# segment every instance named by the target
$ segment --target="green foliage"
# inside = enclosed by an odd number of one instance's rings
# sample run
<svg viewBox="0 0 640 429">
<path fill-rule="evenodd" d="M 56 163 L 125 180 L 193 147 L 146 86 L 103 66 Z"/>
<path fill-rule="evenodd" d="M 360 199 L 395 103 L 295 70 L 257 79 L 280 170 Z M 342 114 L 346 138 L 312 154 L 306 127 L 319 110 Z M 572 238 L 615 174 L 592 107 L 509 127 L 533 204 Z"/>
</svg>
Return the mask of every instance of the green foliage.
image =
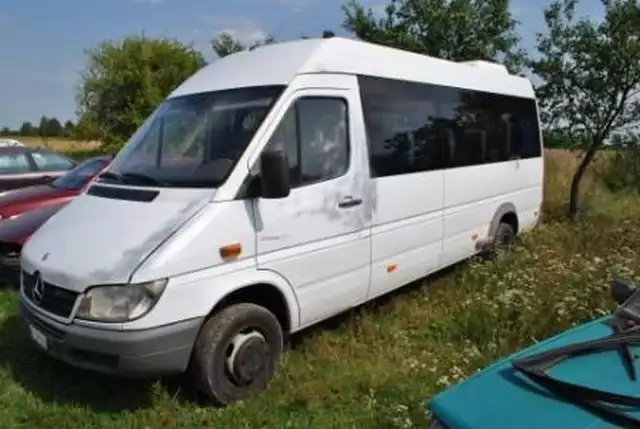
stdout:
<svg viewBox="0 0 640 429">
<path fill-rule="evenodd" d="M 45 116 L 41 116 L 40 123 L 38 129 L 38 135 L 42 137 L 58 137 L 63 135 L 63 128 L 59 121 L 55 118 L 49 118 Z"/>
<path fill-rule="evenodd" d="M 78 92 L 78 100 L 80 121 L 79 132 L 85 135 L 98 137 L 108 146 L 119 147 L 127 140 L 152 112 L 163 99 L 183 81 L 206 64 L 201 53 L 175 40 L 150 38 L 143 36 L 129 36 L 119 42 L 105 41 L 87 52 L 88 58 L 86 69 L 82 75 L 82 82 Z"/>
<path fill-rule="evenodd" d="M 30 122 L 27 121 L 22 124 L 19 131 L 19 135 L 22 136 L 36 136 L 39 134 L 39 130 Z"/>
<path fill-rule="evenodd" d="M 542 119 L 546 126 L 570 135 L 586 152 L 574 175 L 570 192 L 569 216 L 573 217 L 577 214 L 580 182 L 595 153 L 613 133 L 637 123 L 640 116 L 640 103 L 637 97 L 640 93 L 640 8 L 635 0 L 602 0 L 604 19 L 598 23 L 585 18 L 575 18 L 577 0 L 556 0 L 544 10 L 544 16 L 548 30 L 546 34 L 538 34 L 537 47 L 541 58 L 530 62 L 533 72 L 544 81 L 537 90 L 542 110 Z"/>
<path fill-rule="evenodd" d="M 569 135 L 561 130 L 552 129 L 550 130 L 544 130 L 543 133 L 544 146 L 547 148 L 551 148 L 574 149 L 581 144 L 578 142 Z"/>
<path fill-rule="evenodd" d="M 362 40 L 455 61 L 480 59 L 492 61 L 501 61 L 513 72 L 520 72 L 526 54 L 517 47 L 520 39 L 515 30 L 518 23 L 512 16 L 509 7 L 509 0 L 394 0 L 386 7 L 384 18 L 376 18 L 372 10 L 363 6 L 356 0 L 350 0 L 343 8 L 345 15 L 343 27 L 353 33 Z"/>
<path fill-rule="evenodd" d="M 616 136 L 613 153 L 607 160 L 602 172 L 602 179 L 606 186 L 613 192 L 622 192 L 627 191 L 636 192 L 640 192 L 640 139 L 638 135 L 629 135 L 625 136 Z"/>
<path fill-rule="evenodd" d="M 222 33 L 212 40 L 211 43 L 213 49 L 216 55 L 220 58 L 245 50 L 247 48 L 242 44 L 238 40 L 234 39 L 232 35 L 228 33 Z"/>
<path fill-rule="evenodd" d="M 211 45 L 217 57 L 222 58 L 235 53 L 265 45 L 271 44 L 277 41 L 271 36 L 266 37 L 264 40 L 257 40 L 251 45 L 247 46 L 236 39 L 230 33 L 224 32 L 215 37 L 211 42 Z"/>
</svg>

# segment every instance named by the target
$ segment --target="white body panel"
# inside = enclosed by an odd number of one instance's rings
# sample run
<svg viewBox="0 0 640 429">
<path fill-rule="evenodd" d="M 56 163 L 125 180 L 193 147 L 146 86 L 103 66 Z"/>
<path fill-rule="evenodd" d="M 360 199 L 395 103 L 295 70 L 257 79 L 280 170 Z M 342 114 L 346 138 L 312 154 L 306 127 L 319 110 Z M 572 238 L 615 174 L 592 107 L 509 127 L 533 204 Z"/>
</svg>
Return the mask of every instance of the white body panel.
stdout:
<svg viewBox="0 0 640 429">
<path fill-rule="evenodd" d="M 218 189 L 147 188 L 160 192 L 152 202 L 137 202 L 81 195 L 33 235 L 22 251 L 22 267 L 27 274 L 38 270 L 46 281 L 81 293 L 91 285 L 144 282 L 168 277 L 167 288 L 153 309 L 141 319 L 122 324 L 78 323 L 106 329 L 138 330 L 207 315 L 226 295 L 247 286 L 267 284 L 279 290 L 289 309 L 291 331 L 295 331 L 390 291 L 476 253 L 476 243 L 487 237 L 502 207 L 513 207 L 521 231 L 535 226 L 542 199 L 543 166 L 541 157 L 375 178 L 371 171 L 361 96 L 357 75 L 364 74 L 383 78 L 450 86 L 532 99 L 533 91 L 529 81 L 479 64 L 458 64 L 369 44 L 336 38 L 282 43 L 239 54 L 212 63 L 176 89 L 170 98 L 217 90 L 266 85 L 287 85 L 228 177 Z M 349 168 L 338 177 L 293 189 L 284 199 L 236 198 L 263 150 L 288 109 L 301 97 L 343 98 L 348 105 Z M 238 243 L 243 253 L 233 261 L 224 260 L 218 252 L 222 246 Z M 337 207 L 347 198 L 361 199 L 363 203 L 345 208 Z"/>
</svg>

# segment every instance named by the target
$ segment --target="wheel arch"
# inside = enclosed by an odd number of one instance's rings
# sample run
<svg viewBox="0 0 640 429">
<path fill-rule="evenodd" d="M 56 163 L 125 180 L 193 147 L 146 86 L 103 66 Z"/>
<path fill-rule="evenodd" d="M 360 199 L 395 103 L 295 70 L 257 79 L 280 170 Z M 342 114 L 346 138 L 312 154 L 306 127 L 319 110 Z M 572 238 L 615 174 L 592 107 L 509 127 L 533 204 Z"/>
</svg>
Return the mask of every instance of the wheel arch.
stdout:
<svg viewBox="0 0 640 429">
<path fill-rule="evenodd" d="M 500 205 L 496 210 L 492 219 L 489 229 L 488 236 L 490 237 L 494 237 L 500 223 L 505 222 L 509 224 L 513 227 L 516 234 L 519 232 L 519 221 L 516 208 L 514 204 L 510 202 L 508 202 Z"/>
<path fill-rule="evenodd" d="M 245 302 L 263 306 L 274 314 L 280 323 L 285 334 L 291 333 L 297 329 L 299 324 L 299 310 L 298 303 L 292 288 L 286 280 L 275 273 L 268 271 L 259 271 L 259 275 L 243 283 L 228 289 L 224 295 L 213 305 L 209 312 L 207 317 L 209 317 L 222 309 L 234 304 Z"/>
</svg>

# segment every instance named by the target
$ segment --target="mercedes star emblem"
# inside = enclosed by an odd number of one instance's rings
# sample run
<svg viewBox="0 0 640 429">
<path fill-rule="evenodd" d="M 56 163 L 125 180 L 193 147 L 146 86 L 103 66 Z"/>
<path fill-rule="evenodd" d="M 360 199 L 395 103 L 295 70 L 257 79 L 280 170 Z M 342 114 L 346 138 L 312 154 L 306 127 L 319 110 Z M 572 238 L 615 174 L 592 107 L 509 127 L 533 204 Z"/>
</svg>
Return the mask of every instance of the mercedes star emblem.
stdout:
<svg viewBox="0 0 640 429">
<path fill-rule="evenodd" d="M 42 279 L 39 273 L 37 271 L 34 275 L 34 285 L 32 291 L 32 296 L 33 300 L 36 304 L 40 304 L 44 298 L 45 288 L 45 284 Z"/>
</svg>

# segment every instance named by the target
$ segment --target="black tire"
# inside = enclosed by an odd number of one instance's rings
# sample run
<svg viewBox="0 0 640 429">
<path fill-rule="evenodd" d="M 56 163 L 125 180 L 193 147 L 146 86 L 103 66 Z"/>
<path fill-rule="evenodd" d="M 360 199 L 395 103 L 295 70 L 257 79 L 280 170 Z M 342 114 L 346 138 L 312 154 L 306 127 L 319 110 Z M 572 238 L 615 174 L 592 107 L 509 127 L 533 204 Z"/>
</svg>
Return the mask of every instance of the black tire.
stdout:
<svg viewBox="0 0 640 429">
<path fill-rule="evenodd" d="M 484 252 L 482 252 L 482 259 L 489 261 L 495 260 L 500 252 L 507 252 L 513 248 L 517 238 L 517 234 L 513 226 L 505 222 L 500 222 L 495 232 L 492 243 L 488 245 Z"/>
<path fill-rule="evenodd" d="M 258 305 L 247 303 L 240 303 L 225 308 L 205 322 L 196 340 L 192 356 L 191 368 L 197 388 L 209 402 L 219 405 L 226 405 L 245 398 L 266 388 L 275 373 L 277 366 L 283 352 L 283 332 L 278 319 L 268 310 Z M 231 357 L 234 351 L 238 354 L 236 358 Z M 238 338 L 242 341 L 238 347 L 236 342 Z M 238 363 L 231 365 L 230 360 Z"/>
</svg>

